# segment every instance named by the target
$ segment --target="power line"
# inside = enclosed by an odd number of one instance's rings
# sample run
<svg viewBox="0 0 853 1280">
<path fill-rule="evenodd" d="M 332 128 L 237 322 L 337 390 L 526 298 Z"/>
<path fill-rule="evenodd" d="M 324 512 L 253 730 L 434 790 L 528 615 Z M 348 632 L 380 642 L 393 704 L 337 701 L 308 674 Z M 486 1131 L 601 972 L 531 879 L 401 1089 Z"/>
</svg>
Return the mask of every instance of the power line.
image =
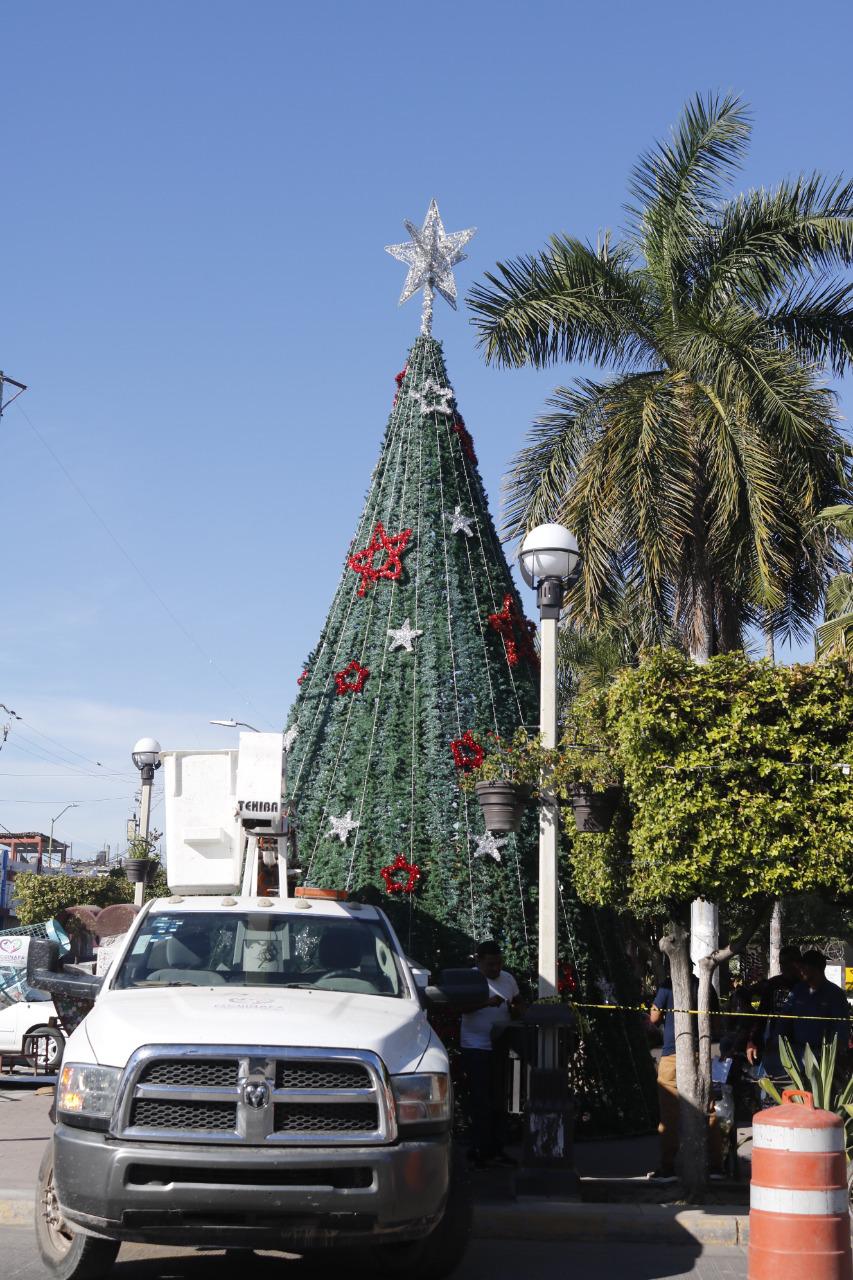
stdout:
<svg viewBox="0 0 853 1280">
<path fill-rule="evenodd" d="M 260 717 L 269 728 L 274 728 L 243 691 L 235 685 L 187 628 L 161 595 L 80 487 L 57 454 L 20 405 L 18 410 L 44 449 L 52 458 L 80 499 L 162 609 L 188 642 L 216 672 L 220 679 Z"/>
</svg>

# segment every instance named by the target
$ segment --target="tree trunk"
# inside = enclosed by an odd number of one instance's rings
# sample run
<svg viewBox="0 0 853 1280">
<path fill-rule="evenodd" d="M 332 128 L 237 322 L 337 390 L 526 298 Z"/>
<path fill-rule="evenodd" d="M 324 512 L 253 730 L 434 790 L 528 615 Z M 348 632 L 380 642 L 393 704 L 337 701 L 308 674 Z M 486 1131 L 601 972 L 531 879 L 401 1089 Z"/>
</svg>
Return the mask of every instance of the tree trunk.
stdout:
<svg viewBox="0 0 853 1280">
<path fill-rule="evenodd" d="M 775 664 L 775 639 L 773 631 L 770 629 L 765 630 L 765 656 L 771 663 Z"/>
<path fill-rule="evenodd" d="M 710 1057 L 705 1082 L 700 1081 L 699 1064 L 694 1047 L 693 1020 L 687 1011 L 692 1008 L 692 966 L 689 947 L 690 937 L 684 921 L 674 921 L 661 941 L 659 946 L 669 959 L 675 1012 L 676 1075 L 679 1097 L 679 1146 L 676 1166 L 687 1197 L 692 1201 L 699 1201 L 707 1184 L 708 1167 L 707 1154 L 708 1124 L 708 1109 L 710 1102 Z"/>
<path fill-rule="evenodd" d="M 782 929 L 784 913 L 784 908 L 782 899 L 775 899 L 773 905 L 769 928 L 769 976 L 773 977 L 781 973 L 780 953 L 782 945 Z"/>
</svg>

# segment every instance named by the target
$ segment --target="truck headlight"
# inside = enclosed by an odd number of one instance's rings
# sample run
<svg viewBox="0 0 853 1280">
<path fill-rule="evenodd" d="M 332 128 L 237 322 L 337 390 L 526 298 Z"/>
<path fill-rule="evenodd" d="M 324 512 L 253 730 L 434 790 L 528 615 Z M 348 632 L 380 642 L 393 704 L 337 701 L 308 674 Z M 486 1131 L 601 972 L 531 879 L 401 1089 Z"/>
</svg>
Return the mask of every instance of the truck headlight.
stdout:
<svg viewBox="0 0 853 1280">
<path fill-rule="evenodd" d="M 412 1073 L 390 1077 L 396 1106 L 398 1124 L 402 1127 L 429 1124 L 449 1124 L 452 1114 L 452 1095 L 449 1076 L 444 1073 Z"/>
<path fill-rule="evenodd" d="M 68 1063 L 62 1065 L 57 1091 L 57 1110 L 63 1122 L 88 1128 L 107 1129 L 112 1112 L 122 1072 L 120 1068 L 83 1064 Z"/>
</svg>

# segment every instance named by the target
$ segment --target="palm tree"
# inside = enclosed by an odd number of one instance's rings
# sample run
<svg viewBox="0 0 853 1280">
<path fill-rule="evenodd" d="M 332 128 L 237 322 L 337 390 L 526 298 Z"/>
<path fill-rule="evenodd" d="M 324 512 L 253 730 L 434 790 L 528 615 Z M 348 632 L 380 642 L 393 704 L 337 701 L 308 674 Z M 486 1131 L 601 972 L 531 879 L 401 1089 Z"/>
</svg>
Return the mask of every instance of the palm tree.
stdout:
<svg viewBox="0 0 853 1280">
<path fill-rule="evenodd" d="M 514 536 L 545 520 L 558 519 L 576 531 L 585 563 L 573 602 L 582 626 L 600 626 L 613 602 L 628 590 L 641 600 L 645 643 L 660 643 L 669 624 L 697 659 L 742 645 L 745 628 L 753 624 L 774 635 L 804 636 L 838 560 L 830 531 L 814 516 L 844 497 L 849 461 L 831 390 L 820 379 L 822 365 L 840 374 L 853 358 L 853 286 L 834 274 L 853 260 L 853 183 L 814 174 L 724 200 L 723 193 L 749 142 L 748 112 L 737 98 L 696 98 L 686 108 L 671 138 L 641 158 L 634 172 L 628 232 L 618 244 L 606 233 L 595 247 L 565 235 L 554 236 L 542 253 L 501 264 L 468 297 L 487 361 L 511 367 L 577 360 L 613 370 L 606 380 L 583 379 L 557 390 L 508 478 L 507 532 Z"/>
<path fill-rule="evenodd" d="M 824 614 L 826 621 L 817 629 L 815 637 L 816 657 L 820 659 L 840 658 L 853 666 L 853 573 L 846 571 L 840 573 L 832 579 L 827 589 Z M 841 505 L 827 508 L 820 513 L 820 518 L 831 526 L 842 539 L 849 543 L 853 542 L 853 505 Z"/>
</svg>

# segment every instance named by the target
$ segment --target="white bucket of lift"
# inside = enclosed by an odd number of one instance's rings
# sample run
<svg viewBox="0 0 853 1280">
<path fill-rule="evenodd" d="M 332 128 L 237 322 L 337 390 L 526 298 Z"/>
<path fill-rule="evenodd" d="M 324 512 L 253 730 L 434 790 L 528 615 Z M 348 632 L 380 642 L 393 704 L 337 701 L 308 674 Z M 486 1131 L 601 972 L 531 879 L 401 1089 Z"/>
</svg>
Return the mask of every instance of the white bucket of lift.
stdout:
<svg viewBox="0 0 853 1280">
<path fill-rule="evenodd" d="M 164 773 L 165 811 L 168 884 L 173 893 L 192 894 L 237 893 L 241 882 L 243 836 L 237 816 L 237 751 L 212 749 L 190 751 L 165 750 L 160 752 Z"/>
</svg>

